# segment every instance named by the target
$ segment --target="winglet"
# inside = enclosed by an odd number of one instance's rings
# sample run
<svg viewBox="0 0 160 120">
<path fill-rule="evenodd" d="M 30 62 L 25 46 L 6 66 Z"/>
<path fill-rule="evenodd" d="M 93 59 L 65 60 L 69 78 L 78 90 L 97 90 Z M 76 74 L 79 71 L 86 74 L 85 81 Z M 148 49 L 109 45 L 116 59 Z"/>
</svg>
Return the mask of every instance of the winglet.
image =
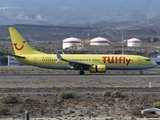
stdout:
<svg viewBox="0 0 160 120">
<path fill-rule="evenodd" d="M 68 61 L 62 58 L 62 57 L 56 49 L 54 49 L 54 50 L 56 54 L 58 59 L 57 59 L 56 63 L 57 63 L 62 60 L 63 61 L 67 61 L 68 63 Z"/>
</svg>

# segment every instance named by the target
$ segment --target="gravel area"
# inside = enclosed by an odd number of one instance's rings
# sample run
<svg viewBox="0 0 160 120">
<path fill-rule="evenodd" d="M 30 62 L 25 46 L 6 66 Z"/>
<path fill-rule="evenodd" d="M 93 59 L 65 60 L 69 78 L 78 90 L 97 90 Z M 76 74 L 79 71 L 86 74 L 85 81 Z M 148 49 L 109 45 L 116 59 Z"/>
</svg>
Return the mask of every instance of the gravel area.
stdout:
<svg viewBox="0 0 160 120">
<path fill-rule="evenodd" d="M 141 115 L 140 110 L 148 108 L 153 107 L 153 103 L 160 100 L 160 76 L 158 72 L 158 68 L 146 72 L 146 74 L 151 74 L 150 76 L 132 75 L 132 71 L 127 72 L 128 76 L 122 76 L 120 72 L 115 71 L 115 75 L 106 75 L 111 73 L 108 73 L 100 75 L 83 75 L 85 76 L 73 75 L 79 73 L 76 71 L 54 71 L 41 69 L 33 67 L 2 67 L 0 70 L 1 74 L 0 79 L 0 120 L 10 120 L 14 119 L 16 120 L 20 119 L 21 120 L 25 119 L 25 111 L 28 110 L 31 120 L 71 120 L 123 120 L 137 120 L 144 117 L 151 118 L 158 118 L 159 116 L 155 115 L 151 115 L 145 116 Z M 58 94 L 63 91 L 69 91 L 67 90 L 74 92 L 74 97 L 69 99 L 58 99 Z M 113 92 L 117 90 L 121 92 L 121 96 L 117 97 L 107 96 L 104 97 L 103 94 L 105 91 L 109 91 Z M 7 103 L 3 101 L 4 95 L 15 96 L 18 102 L 11 103 Z M 3 115 L 2 108 L 6 108 L 9 109 L 8 113 Z M 24 99 L 29 98 L 29 103 Z M 137 74 L 137 71 L 133 71 L 133 74 Z M 60 75 L 56 75 L 57 72 Z M 40 76 L 36 75 L 40 73 Z"/>
</svg>

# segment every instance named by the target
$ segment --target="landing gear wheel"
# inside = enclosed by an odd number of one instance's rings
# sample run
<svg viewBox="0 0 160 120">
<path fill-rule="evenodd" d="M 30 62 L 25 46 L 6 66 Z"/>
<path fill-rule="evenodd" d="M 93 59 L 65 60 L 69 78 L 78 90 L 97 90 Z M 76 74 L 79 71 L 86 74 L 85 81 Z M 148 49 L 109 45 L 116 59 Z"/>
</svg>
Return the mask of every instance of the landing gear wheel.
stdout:
<svg viewBox="0 0 160 120">
<path fill-rule="evenodd" d="M 81 75 L 84 75 L 84 70 L 82 70 L 78 73 Z"/>
<path fill-rule="evenodd" d="M 126 74 L 126 70 L 123 70 L 123 73 Z"/>
<path fill-rule="evenodd" d="M 143 71 L 140 71 L 140 75 L 143 75 Z"/>
</svg>

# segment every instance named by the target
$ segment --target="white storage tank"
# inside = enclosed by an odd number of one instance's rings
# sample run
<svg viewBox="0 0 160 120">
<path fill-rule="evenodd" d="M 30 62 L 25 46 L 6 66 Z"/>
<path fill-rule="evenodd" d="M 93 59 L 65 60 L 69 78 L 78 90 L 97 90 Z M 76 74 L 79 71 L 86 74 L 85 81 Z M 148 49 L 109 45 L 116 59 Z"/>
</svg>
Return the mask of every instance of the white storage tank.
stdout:
<svg viewBox="0 0 160 120">
<path fill-rule="evenodd" d="M 100 45 L 98 46 L 110 45 L 110 41 L 107 39 L 102 37 L 98 37 L 96 38 L 95 38 L 91 40 L 90 41 L 90 45 Z"/>
<path fill-rule="evenodd" d="M 79 39 L 78 38 L 70 37 L 71 38 L 67 38 L 63 40 L 63 49 L 68 48 L 72 46 L 83 46 L 83 42 Z"/>
<path fill-rule="evenodd" d="M 141 46 L 141 40 L 140 40 L 136 38 L 132 38 L 128 40 L 127 41 L 127 46 L 130 47 L 137 47 Z"/>
</svg>

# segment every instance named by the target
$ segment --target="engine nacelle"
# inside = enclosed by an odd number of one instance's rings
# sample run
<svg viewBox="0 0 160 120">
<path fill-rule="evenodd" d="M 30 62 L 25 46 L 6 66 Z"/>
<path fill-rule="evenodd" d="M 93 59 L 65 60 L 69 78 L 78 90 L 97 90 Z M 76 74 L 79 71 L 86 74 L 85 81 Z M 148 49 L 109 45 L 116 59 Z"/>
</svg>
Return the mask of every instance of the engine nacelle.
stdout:
<svg viewBox="0 0 160 120">
<path fill-rule="evenodd" d="M 104 65 L 93 65 L 89 67 L 89 72 L 94 73 L 102 73 L 106 72 L 106 66 Z"/>
</svg>

